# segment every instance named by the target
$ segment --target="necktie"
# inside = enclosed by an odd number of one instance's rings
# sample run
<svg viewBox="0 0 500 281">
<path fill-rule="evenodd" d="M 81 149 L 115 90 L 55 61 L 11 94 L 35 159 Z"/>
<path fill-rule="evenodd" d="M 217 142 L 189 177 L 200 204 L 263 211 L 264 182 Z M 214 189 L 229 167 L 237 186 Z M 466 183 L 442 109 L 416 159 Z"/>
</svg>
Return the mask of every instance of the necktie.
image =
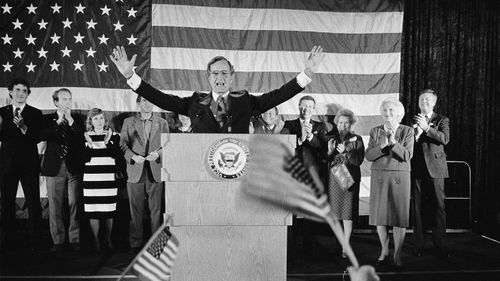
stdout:
<svg viewBox="0 0 500 281">
<path fill-rule="evenodd" d="M 64 117 L 63 118 L 63 119 L 59 126 L 60 126 L 60 132 L 62 141 L 61 146 L 61 153 L 60 157 L 63 159 L 65 159 L 68 153 L 69 144 L 70 128 L 68 120 Z"/>
<path fill-rule="evenodd" d="M 224 99 L 222 95 L 220 95 L 217 99 L 217 108 L 216 119 L 219 124 L 220 127 L 222 128 L 225 122 L 226 114 L 226 107 Z"/>
<path fill-rule="evenodd" d="M 20 113 L 20 108 L 18 107 L 16 107 L 14 112 L 14 116 L 17 117 L 19 117 Z"/>
</svg>

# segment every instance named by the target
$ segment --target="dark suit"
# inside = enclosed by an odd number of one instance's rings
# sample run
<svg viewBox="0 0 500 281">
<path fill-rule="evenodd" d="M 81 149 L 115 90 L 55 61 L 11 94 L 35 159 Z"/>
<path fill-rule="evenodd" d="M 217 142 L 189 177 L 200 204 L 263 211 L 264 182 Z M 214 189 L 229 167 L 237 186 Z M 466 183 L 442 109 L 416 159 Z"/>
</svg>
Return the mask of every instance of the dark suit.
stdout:
<svg viewBox="0 0 500 281">
<path fill-rule="evenodd" d="M 41 220 L 40 195 L 39 188 L 39 156 L 37 147 L 40 132 L 42 112 L 32 106 L 26 105 L 20 114 L 23 118 L 27 128 L 26 134 L 23 134 L 19 128 L 13 123 L 13 106 L 9 105 L 4 107 L 0 108 L 0 116 L 3 121 L 0 130 L 0 185 L 2 212 L 2 240 L 5 239 L 6 232 L 11 230 L 14 225 L 15 215 L 15 202 L 19 181 L 21 181 L 22 186 L 27 205 L 29 215 L 28 224 L 31 240 L 34 244 L 39 234 L 39 228 Z"/>
<path fill-rule="evenodd" d="M 69 207 L 70 217 L 68 235 L 70 243 L 79 243 L 79 224 L 77 220 L 78 200 L 80 189 L 79 184 L 80 184 L 85 163 L 84 157 L 85 145 L 85 139 L 83 133 L 83 128 L 77 117 L 72 115 L 74 121 L 69 130 L 68 143 L 69 143 L 67 156 L 62 159 L 62 146 L 63 142 L 61 130 L 61 126 L 56 123 L 58 116 L 57 112 L 43 116 L 43 129 L 41 133 L 41 139 L 47 141 L 46 150 L 43 157 L 41 169 L 42 175 L 46 176 L 49 205 L 49 220 L 52 239 L 55 245 L 59 245 L 64 243 L 66 234 L 63 211 L 64 201 L 67 197 Z"/>
<path fill-rule="evenodd" d="M 433 113 L 428 122 L 430 127 L 428 132 L 423 132 L 419 138 L 415 141 L 414 152 L 414 156 L 412 159 L 412 173 L 413 183 L 412 194 L 413 204 L 414 234 L 416 247 L 420 248 L 424 248 L 424 231 L 426 219 L 432 220 L 432 228 L 434 244 L 435 248 L 442 248 L 446 227 L 445 201 L 444 186 L 444 178 L 448 178 L 448 171 L 444 147 L 449 141 L 449 119 L 442 115 Z M 425 214 L 430 215 L 429 219 Z"/>
<path fill-rule="evenodd" d="M 297 136 L 297 140 L 295 154 L 300 156 L 306 167 L 315 166 L 324 184 L 325 182 L 326 178 L 326 165 L 322 156 L 322 143 L 319 137 L 324 131 L 322 123 L 313 120 L 309 120 L 312 125 L 312 132 L 313 136 L 311 140 L 305 140 L 304 142 L 300 142 L 300 138 L 302 137 L 302 129 L 301 120 L 298 118 L 294 120 L 287 120 L 284 125 L 283 130 L 288 130 L 290 134 Z M 314 227 L 314 223 L 308 220 L 297 221 L 294 215 L 291 231 L 288 231 L 290 247 L 290 254 L 291 260 L 295 260 L 295 248 L 297 233 L 301 232 L 303 236 L 303 250 L 312 253 L 316 244 L 313 235 L 312 230 Z"/>
<path fill-rule="evenodd" d="M 324 174 L 323 170 L 326 166 L 324 165 L 324 161 L 323 152 L 324 146 L 319 136 L 323 134 L 324 128 L 323 123 L 312 120 L 309 121 L 312 125 L 312 132 L 313 136 L 311 140 L 306 140 L 301 143 L 300 139 L 302 136 L 302 129 L 301 120 L 298 118 L 294 120 L 289 120 L 285 121 L 284 129 L 288 129 L 289 133 L 297 136 L 296 151 L 296 155 L 300 155 L 306 167 L 313 165 L 320 169 L 320 175 Z"/>
<path fill-rule="evenodd" d="M 210 107 L 214 102 L 211 93 L 194 92 L 191 96 L 182 98 L 174 95 L 166 94 L 154 88 L 146 82 L 142 81 L 139 87 L 135 92 L 161 108 L 181 114 L 189 116 L 192 122 L 194 133 L 223 133 L 228 132 L 228 127 L 231 127 L 231 133 L 248 133 L 249 129 L 250 117 L 255 114 L 259 114 L 268 110 L 288 100 L 304 89 L 297 82 L 296 77 L 280 88 L 259 96 L 255 96 L 250 94 L 245 90 L 234 92 L 230 92 L 226 103 L 228 108 L 227 113 L 228 120 L 222 128 L 218 124 Z"/>
</svg>

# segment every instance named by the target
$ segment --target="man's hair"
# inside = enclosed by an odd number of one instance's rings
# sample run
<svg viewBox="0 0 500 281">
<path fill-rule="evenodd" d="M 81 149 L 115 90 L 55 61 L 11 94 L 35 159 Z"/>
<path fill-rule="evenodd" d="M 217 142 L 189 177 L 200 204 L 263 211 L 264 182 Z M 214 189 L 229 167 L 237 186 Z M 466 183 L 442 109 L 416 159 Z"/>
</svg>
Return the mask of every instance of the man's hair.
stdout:
<svg viewBox="0 0 500 281">
<path fill-rule="evenodd" d="M 299 101 L 299 107 L 301 103 L 303 100 L 310 100 L 314 102 L 315 105 L 316 103 L 316 102 L 314 98 L 311 96 L 308 95 L 301 97 Z"/>
<path fill-rule="evenodd" d="M 228 63 L 230 70 L 230 74 L 233 74 L 234 72 L 234 67 L 228 59 L 222 56 L 216 56 L 208 62 L 207 67 L 207 75 L 209 75 L 211 71 L 211 65 L 219 61 L 225 61 Z"/>
<path fill-rule="evenodd" d="M 429 88 L 425 89 L 421 91 L 420 90 L 419 97 L 423 94 L 428 93 L 432 94 L 435 98 L 437 101 L 437 93 L 432 89 Z"/>
<path fill-rule="evenodd" d="M 28 81 L 24 79 L 20 78 L 15 78 L 9 83 L 8 90 L 11 91 L 12 91 L 15 85 L 19 85 L 20 84 L 26 86 L 28 91 L 27 91 L 29 95 L 31 93 L 30 89 L 30 85 Z"/>
<path fill-rule="evenodd" d="M 54 91 L 53 95 L 52 96 L 54 102 L 58 101 L 59 97 L 58 96 L 60 92 L 64 91 L 68 92 L 72 97 L 72 93 L 69 89 L 65 88 L 61 88 L 59 89 Z"/>
</svg>

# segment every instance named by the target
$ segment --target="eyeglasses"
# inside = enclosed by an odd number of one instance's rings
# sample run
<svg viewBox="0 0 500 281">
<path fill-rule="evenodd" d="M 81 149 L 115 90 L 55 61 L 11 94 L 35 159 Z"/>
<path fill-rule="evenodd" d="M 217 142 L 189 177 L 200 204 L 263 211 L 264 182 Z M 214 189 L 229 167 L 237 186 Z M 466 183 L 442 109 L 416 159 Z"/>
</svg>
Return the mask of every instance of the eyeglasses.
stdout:
<svg viewBox="0 0 500 281">
<path fill-rule="evenodd" d="M 230 75 L 231 73 L 228 71 L 211 71 L 210 74 L 216 76 L 217 76 L 221 75 L 225 77 Z"/>
</svg>

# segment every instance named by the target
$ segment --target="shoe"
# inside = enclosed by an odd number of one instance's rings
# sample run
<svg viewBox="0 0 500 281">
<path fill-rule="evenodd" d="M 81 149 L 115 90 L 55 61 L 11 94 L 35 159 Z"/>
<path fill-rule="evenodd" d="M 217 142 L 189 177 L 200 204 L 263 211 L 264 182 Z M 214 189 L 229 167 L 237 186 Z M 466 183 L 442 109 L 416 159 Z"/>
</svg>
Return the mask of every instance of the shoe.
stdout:
<svg viewBox="0 0 500 281">
<path fill-rule="evenodd" d="M 70 246 L 71 244 L 71 249 L 76 252 L 79 252 L 81 250 L 80 245 L 79 243 L 71 243 Z"/>
<path fill-rule="evenodd" d="M 384 256 L 381 260 L 380 257 L 376 262 L 376 266 L 380 266 L 387 265 L 389 262 L 389 255 Z"/>
<path fill-rule="evenodd" d="M 421 257 L 423 256 L 423 252 L 422 248 L 416 248 L 413 250 L 413 254 L 417 257 Z"/>
<path fill-rule="evenodd" d="M 394 271 L 399 272 L 401 272 L 403 268 L 403 265 L 402 264 L 398 264 L 394 263 L 393 265 L 394 267 Z"/>
<path fill-rule="evenodd" d="M 65 249 L 64 248 L 63 244 L 55 244 L 50 248 L 50 252 L 61 252 Z"/>
</svg>

